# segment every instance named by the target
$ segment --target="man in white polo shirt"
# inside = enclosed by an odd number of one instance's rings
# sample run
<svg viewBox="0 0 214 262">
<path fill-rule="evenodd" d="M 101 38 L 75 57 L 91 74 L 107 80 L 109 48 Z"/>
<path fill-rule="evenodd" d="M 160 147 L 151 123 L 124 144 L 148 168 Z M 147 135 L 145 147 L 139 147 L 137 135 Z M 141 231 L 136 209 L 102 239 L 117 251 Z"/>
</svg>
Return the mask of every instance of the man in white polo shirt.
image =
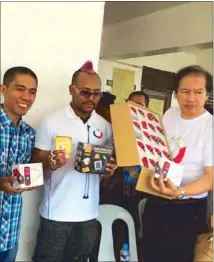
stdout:
<svg viewBox="0 0 214 262">
<path fill-rule="evenodd" d="M 181 186 L 176 188 L 169 180 L 165 184 L 162 175 L 158 182 L 155 180 L 154 175 L 151 175 L 151 186 L 158 192 L 174 198 L 173 200 L 167 200 L 163 198 L 149 197 L 146 204 L 144 214 L 144 230 L 143 234 L 144 250 L 144 262 L 193 262 L 195 244 L 196 244 L 197 235 L 206 231 L 206 211 L 208 191 L 213 190 L 212 168 L 213 170 L 212 141 L 212 115 L 204 109 L 204 105 L 213 87 L 212 76 L 199 66 L 189 66 L 180 70 L 175 76 L 175 86 L 174 90 L 179 104 L 179 107 L 169 109 L 163 117 L 163 121 L 172 154 L 175 162 L 184 166 L 184 173 Z"/>
<path fill-rule="evenodd" d="M 109 123 L 95 112 L 95 109 L 101 96 L 101 81 L 99 76 L 95 73 L 91 62 L 88 62 L 74 73 L 69 89 L 72 96 L 72 102 L 66 107 L 61 109 L 46 119 L 38 128 L 36 135 L 35 149 L 33 155 L 33 162 L 43 162 L 45 173 L 44 193 L 40 208 L 41 220 L 37 238 L 37 242 L 33 258 L 33 262 L 66 262 L 75 261 L 82 262 L 86 261 L 92 251 L 95 221 L 98 216 L 99 202 L 99 191 L 100 175 L 80 173 L 74 170 L 74 165 L 78 142 L 88 143 L 98 145 L 113 145 L 112 131 Z M 62 136 L 67 136 L 72 138 L 72 150 L 70 159 L 66 159 L 63 151 L 55 150 L 55 139 L 57 135 Z M 111 163 L 108 163 L 106 169 L 112 174 L 116 168 L 115 160 L 111 159 Z"/>
</svg>

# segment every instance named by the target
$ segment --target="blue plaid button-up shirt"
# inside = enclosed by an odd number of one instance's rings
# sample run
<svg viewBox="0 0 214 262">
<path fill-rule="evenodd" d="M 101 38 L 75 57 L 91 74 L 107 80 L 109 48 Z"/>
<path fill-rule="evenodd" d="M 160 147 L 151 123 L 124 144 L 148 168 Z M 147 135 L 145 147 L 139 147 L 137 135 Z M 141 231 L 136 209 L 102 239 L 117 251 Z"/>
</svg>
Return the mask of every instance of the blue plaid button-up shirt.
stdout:
<svg viewBox="0 0 214 262">
<path fill-rule="evenodd" d="M 12 174 L 12 164 L 20 164 L 29 163 L 34 145 L 35 139 L 35 131 L 28 125 L 24 121 L 20 120 L 16 128 L 13 123 L 0 105 L 0 177 L 11 176 Z M 19 236 L 20 229 L 20 225 L 22 209 L 22 199 L 21 194 L 9 195 L 1 191 L 0 192 L 0 252 L 8 250 L 12 248 L 17 244 Z"/>
</svg>

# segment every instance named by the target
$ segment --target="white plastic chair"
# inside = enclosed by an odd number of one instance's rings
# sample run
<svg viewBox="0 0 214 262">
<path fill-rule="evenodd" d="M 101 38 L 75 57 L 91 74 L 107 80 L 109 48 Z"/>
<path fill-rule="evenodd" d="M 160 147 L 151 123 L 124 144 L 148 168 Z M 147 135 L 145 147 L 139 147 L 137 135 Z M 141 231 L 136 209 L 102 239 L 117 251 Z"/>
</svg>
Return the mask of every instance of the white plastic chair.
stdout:
<svg viewBox="0 0 214 262">
<path fill-rule="evenodd" d="M 138 234 L 138 236 L 141 240 L 143 237 L 143 230 L 142 215 L 143 215 L 146 203 L 146 200 L 148 199 L 145 198 L 141 200 L 138 205 L 138 209 L 140 222 L 140 226 Z"/>
<path fill-rule="evenodd" d="M 104 205 L 100 205 L 100 213 L 98 219 L 97 219 L 100 223 L 102 227 L 100 244 L 98 260 L 103 262 L 106 261 L 117 261 L 115 260 L 113 244 L 112 225 L 115 220 L 120 219 L 127 223 L 128 228 L 129 238 L 130 260 L 130 261 L 135 262 L 139 261 L 138 260 L 137 253 L 136 241 L 135 228 L 133 219 L 129 212 L 127 211 L 123 208 L 115 205 L 105 204 Z"/>
</svg>

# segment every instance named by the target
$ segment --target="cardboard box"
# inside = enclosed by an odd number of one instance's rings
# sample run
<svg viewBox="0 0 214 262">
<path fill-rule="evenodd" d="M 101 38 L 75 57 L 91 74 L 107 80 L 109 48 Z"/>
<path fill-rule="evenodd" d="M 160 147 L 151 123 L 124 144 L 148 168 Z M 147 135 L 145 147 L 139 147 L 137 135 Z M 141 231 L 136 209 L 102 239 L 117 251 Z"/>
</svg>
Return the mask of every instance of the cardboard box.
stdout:
<svg viewBox="0 0 214 262">
<path fill-rule="evenodd" d="M 61 136 L 56 136 L 56 150 L 64 150 L 65 152 L 65 154 L 66 158 L 70 158 L 71 157 L 72 145 L 72 141 L 71 137 Z"/>
<path fill-rule="evenodd" d="M 14 182 L 13 185 L 14 188 L 20 188 L 35 187 L 40 186 L 44 184 L 43 172 L 43 168 L 42 163 L 34 163 L 32 164 L 23 164 L 13 165 L 12 168 L 12 175 L 17 177 L 17 181 Z"/>
<path fill-rule="evenodd" d="M 152 189 L 149 183 L 149 173 L 155 170 L 156 165 L 162 156 L 171 159 L 170 151 L 163 126 L 161 121 L 161 117 L 155 112 L 131 102 L 126 103 L 124 102 L 117 104 L 110 105 L 112 126 L 114 139 L 115 150 L 118 168 L 119 167 L 135 166 L 140 165 L 143 167 L 137 183 L 136 190 L 142 191 L 161 196 Z"/>
<path fill-rule="evenodd" d="M 75 168 L 78 172 L 84 173 L 105 174 L 109 174 L 105 171 L 106 165 L 106 163 L 110 162 L 110 158 L 112 157 L 113 153 L 113 149 L 112 147 L 98 146 L 89 144 L 85 144 L 80 142 L 78 144 L 76 157 Z"/>
</svg>

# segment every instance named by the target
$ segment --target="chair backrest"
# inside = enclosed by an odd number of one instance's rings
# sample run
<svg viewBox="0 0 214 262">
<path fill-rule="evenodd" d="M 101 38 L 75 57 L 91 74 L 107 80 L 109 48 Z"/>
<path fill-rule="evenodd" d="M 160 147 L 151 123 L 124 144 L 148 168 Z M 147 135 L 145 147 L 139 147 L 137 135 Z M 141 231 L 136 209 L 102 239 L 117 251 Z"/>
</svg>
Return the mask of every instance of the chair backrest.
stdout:
<svg viewBox="0 0 214 262">
<path fill-rule="evenodd" d="M 124 221 L 127 225 L 128 226 L 129 238 L 130 257 L 130 261 L 138 261 L 137 253 L 136 240 L 135 228 L 133 219 L 129 212 L 127 211 L 123 208 L 115 205 L 105 204 L 104 205 L 100 205 L 100 213 L 98 219 L 97 219 L 100 223 L 102 227 L 100 246 L 99 252 L 98 261 L 115 261 L 114 251 L 113 244 L 112 225 L 115 220 L 120 219 Z"/>
</svg>

